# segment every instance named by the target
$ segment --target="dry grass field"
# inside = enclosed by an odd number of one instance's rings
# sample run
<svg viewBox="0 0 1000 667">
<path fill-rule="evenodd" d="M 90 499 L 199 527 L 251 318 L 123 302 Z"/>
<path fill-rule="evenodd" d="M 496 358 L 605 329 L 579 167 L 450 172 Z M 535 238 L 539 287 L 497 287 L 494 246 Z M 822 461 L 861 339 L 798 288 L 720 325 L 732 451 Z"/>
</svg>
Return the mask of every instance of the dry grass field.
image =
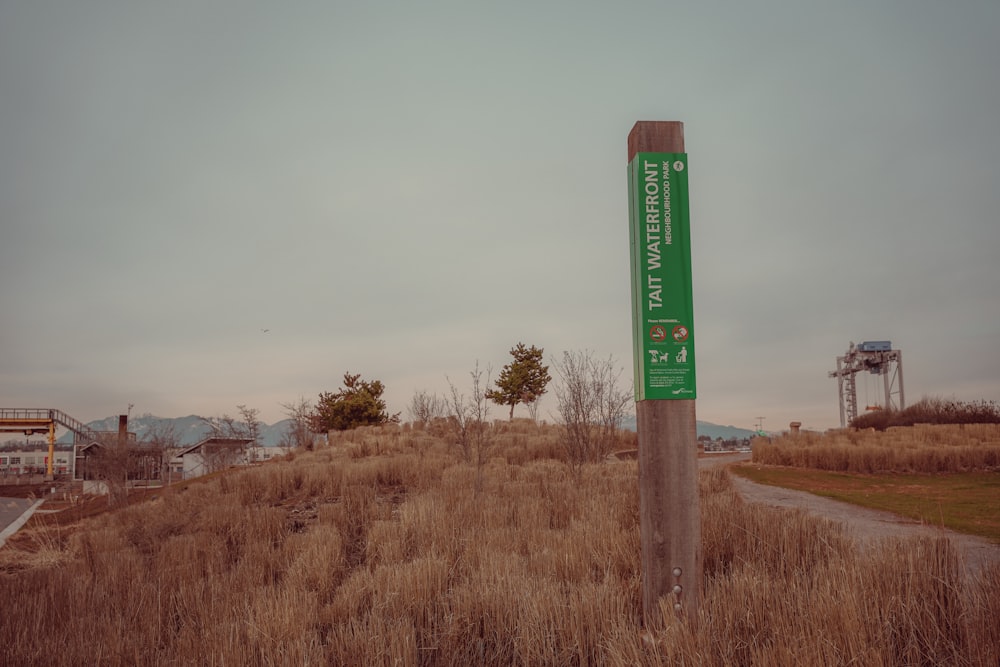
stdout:
<svg viewBox="0 0 1000 667">
<path fill-rule="evenodd" d="M 700 480 L 705 579 L 699 617 L 681 620 L 665 610 L 663 630 L 644 634 L 641 620 L 637 473 L 635 460 L 570 467 L 556 427 L 517 422 L 496 427 L 481 465 L 471 464 L 443 439 L 425 430 L 394 426 L 346 432 L 315 452 L 301 452 L 282 461 L 173 487 L 126 508 L 67 523 L 40 514 L 0 552 L 0 663 L 14 665 L 900 665 L 998 665 L 997 631 L 1000 614 L 1000 567 L 988 568 L 975 578 L 963 577 L 957 555 L 946 540 L 889 540 L 862 556 L 838 525 L 798 512 L 743 504 L 725 469 L 706 470 Z M 622 434 L 621 449 L 634 448 L 634 435 Z"/>
</svg>

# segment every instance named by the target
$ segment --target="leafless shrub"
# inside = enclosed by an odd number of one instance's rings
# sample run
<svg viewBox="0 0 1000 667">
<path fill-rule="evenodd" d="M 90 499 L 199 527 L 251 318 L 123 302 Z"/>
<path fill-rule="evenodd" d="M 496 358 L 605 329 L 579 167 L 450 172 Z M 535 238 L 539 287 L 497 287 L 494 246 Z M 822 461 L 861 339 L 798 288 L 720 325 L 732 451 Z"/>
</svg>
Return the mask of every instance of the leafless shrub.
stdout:
<svg viewBox="0 0 1000 667">
<path fill-rule="evenodd" d="M 570 465 L 577 469 L 585 463 L 603 460 L 611 451 L 615 441 L 615 434 L 620 429 L 626 407 L 631 399 L 631 392 L 621 389 L 618 384 L 622 370 L 611 355 L 605 360 L 597 360 L 590 351 L 563 352 L 561 360 L 553 364 L 559 379 L 555 392 L 557 399 L 559 416 L 565 429 L 565 447 Z"/>
<path fill-rule="evenodd" d="M 471 396 L 467 397 L 448 379 L 450 394 L 448 422 L 452 427 L 452 437 L 461 450 L 464 460 L 475 465 L 477 471 L 475 488 L 478 493 L 482 486 L 482 470 L 490 455 L 494 439 L 489 418 L 489 402 L 486 396 L 486 389 L 490 384 L 490 368 L 484 374 L 477 363 L 470 373 L 471 381 Z"/>
<path fill-rule="evenodd" d="M 255 408 L 249 408 L 244 405 L 237 405 L 239 418 L 235 418 L 227 414 L 215 417 L 200 417 L 207 429 L 209 436 L 223 438 L 248 438 L 252 440 L 251 445 L 258 444 L 262 422 L 258 420 L 259 410 Z"/>
<path fill-rule="evenodd" d="M 120 507 L 127 505 L 128 499 L 128 481 L 135 457 L 134 447 L 127 440 L 123 440 L 115 434 L 107 433 L 100 436 L 96 445 L 91 449 L 86 461 L 87 477 L 102 481 L 106 488 L 109 505 Z"/>
<path fill-rule="evenodd" d="M 202 453 L 205 463 L 206 470 L 210 472 L 220 471 L 240 463 L 245 459 L 247 440 L 240 438 L 219 438 L 218 440 L 204 445 L 202 449 Z"/>
<path fill-rule="evenodd" d="M 311 402 L 304 397 L 300 397 L 296 401 L 282 405 L 286 416 L 291 420 L 281 439 L 281 445 L 290 448 L 300 448 L 310 451 L 314 448 L 315 435 L 312 431 L 310 417 L 313 412 Z"/>
<path fill-rule="evenodd" d="M 488 408 L 481 384 L 481 374 L 477 363 L 475 370 L 470 373 L 473 380 L 473 395 L 469 399 L 448 377 L 449 392 L 446 423 L 452 439 L 459 449 L 462 457 L 466 462 L 473 462 L 473 446 L 477 433 L 481 433 L 488 425 L 484 418 Z"/>
<path fill-rule="evenodd" d="M 147 415 L 150 419 L 150 425 L 144 436 L 144 442 L 147 456 L 154 457 L 158 465 L 160 479 L 169 484 L 171 480 L 170 469 L 170 460 L 182 449 L 180 436 L 171 420 L 155 420 Z"/>
<path fill-rule="evenodd" d="M 419 390 L 413 395 L 408 410 L 409 415 L 412 422 L 422 428 L 424 428 L 435 420 L 447 416 L 448 405 L 445 399 L 435 394 L 428 393 L 424 390 Z"/>
<path fill-rule="evenodd" d="M 239 419 L 224 414 L 218 417 L 200 417 L 207 429 L 207 436 L 216 440 L 202 447 L 202 454 L 208 471 L 218 471 L 241 462 L 245 459 L 248 447 L 256 446 L 259 442 L 261 423 L 258 418 L 259 410 L 255 408 L 249 408 L 244 405 L 237 405 Z"/>
</svg>

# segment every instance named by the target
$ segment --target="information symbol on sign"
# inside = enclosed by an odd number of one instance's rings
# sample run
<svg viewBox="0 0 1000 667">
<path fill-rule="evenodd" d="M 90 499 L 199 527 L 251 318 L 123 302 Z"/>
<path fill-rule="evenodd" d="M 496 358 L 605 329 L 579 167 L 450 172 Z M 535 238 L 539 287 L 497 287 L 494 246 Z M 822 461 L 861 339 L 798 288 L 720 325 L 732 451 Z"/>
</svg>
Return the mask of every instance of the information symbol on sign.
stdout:
<svg viewBox="0 0 1000 667">
<path fill-rule="evenodd" d="M 659 342 L 665 340 L 667 333 L 665 328 L 661 325 L 655 325 L 649 330 L 649 335 L 652 340 Z"/>
<path fill-rule="evenodd" d="M 678 325 L 673 328 L 672 335 L 675 341 L 682 342 L 687 340 L 689 333 L 688 329 L 682 325 Z"/>
</svg>

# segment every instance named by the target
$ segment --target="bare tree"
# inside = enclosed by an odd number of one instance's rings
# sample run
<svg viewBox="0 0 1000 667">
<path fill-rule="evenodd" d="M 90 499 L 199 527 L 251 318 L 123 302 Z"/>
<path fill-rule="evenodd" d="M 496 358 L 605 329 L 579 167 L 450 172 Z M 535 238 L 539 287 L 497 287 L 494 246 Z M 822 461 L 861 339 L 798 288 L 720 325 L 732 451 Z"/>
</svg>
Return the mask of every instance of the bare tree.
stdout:
<svg viewBox="0 0 1000 667">
<path fill-rule="evenodd" d="M 208 429 L 205 437 L 217 437 L 222 438 L 241 437 L 245 437 L 245 433 L 242 425 L 234 418 L 227 414 L 221 416 L 211 417 L 199 417 Z"/>
<path fill-rule="evenodd" d="M 465 395 L 460 393 L 457 388 L 446 375 L 449 386 L 450 393 L 448 401 L 448 422 L 450 434 L 454 444 L 458 446 L 465 461 L 471 461 L 471 410 Z"/>
<path fill-rule="evenodd" d="M 529 414 L 531 421 L 537 423 L 537 419 L 538 411 L 540 400 L 536 398 L 536 399 L 525 403 Z"/>
<path fill-rule="evenodd" d="M 468 398 L 448 379 L 450 391 L 450 399 L 447 406 L 449 423 L 454 441 L 460 447 L 464 459 L 476 466 L 476 493 L 482 489 L 483 469 L 491 452 L 494 438 L 489 418 L 489 401 L 486 396 L 486 390 L 490 383 L 491 370 L 489 366 L 484 374 L 477 361 L 474 370 L 470 372 L 472 395 Z"/>
<path fill-rule="evenodd" d="M 601 461 L 609 454 L 625 414 L 625 409 L 632 397 L 631 392 L 619 388 L 618 384 L 622 369 L 617 367 L 613 355 L 604 360 L 597 360 L 590 351 L 565 351 L 561 359 L 554 366 L 560 381 L 555 390 L 560 418 L 565 428 L 564 441 L 569 463 L 578 472 L 584 463 Z"/>
<path fill-rule="evenodd" d="M 425 426 L 431 423 L 436 419 L 441 418 L 446 416 L 448 409 L 448 405 L 446 400 L 436 394 L 431 394 L 421 389 L 414 394 L 408 407 L 408 411 L 411 421 L 418 425 Z"/>
<path fill-rule="evenodd" d="M 252 447 L 258 445 L 262 423 L 256 418 L 260 411 L 255 408 L 249 408 L 244 405 L 238 405 L 239 419 L 224 414 L 220 417 L 200 417 L 209 429 L 208 436 L 220 440 L 204 450 L 203 455 L 209 468 L 215 470 L 230 466 L 245 458 L 248 446 Z"/>
<path fill-rule="evenodd" d="M 242 420 L 241 429 L 245 437 L 252 439 L 251 446 L 256 447 L 259 443 L 262 422 L 257 418 L 259 414 L 259 409 L 253 408 L 248 408 L 244 405 L 238 405 L 237 409 Z"/>
<path fill-rule="evenodd" d="M 281 440 L 282 446 L 292 448 L 300 448 L 310 451 L 314 449 L 315 436 L 310 425 L 310 416 L 313 412 L 311 402 L 304 397 L 300 397 L 297 401 L 281 405 L 287 417 L 291 420 Z"/>
<path fill-rule="evenodd" d="M 214 441 L 205 444 L 202 451 L 203 458 L 208 471 L 214 471 L 221 470 L 245 461 L 248 441 L 245 436 L 238 436 L 228 437 L 214 436 Z"/>
<path fill-rule="evenodd" d="M 127 440 L 122 440 L 116 433 L 100 433 L 96 445 L 89 456 L 87 464 L 89 474 L 94 478 L 103 482 L 107 492 L 109 506 L 120 507 L 127 504 L 128 479 L 131 461 L 131 456 Z"/>
<path fill-rule="evenodd" d="M 165 419 L 156 419 L 149 414 L 142 417 L 147 420 L 149 425 L 145 434 L 145 440 L 148 452 L 147 456 L 154 456 L 159 458 L 160 475 L 162 482 L 166 484 L 170 484 L 170 462 L 180 449 L 180 437 L 173 422 Z"/>
</svg>

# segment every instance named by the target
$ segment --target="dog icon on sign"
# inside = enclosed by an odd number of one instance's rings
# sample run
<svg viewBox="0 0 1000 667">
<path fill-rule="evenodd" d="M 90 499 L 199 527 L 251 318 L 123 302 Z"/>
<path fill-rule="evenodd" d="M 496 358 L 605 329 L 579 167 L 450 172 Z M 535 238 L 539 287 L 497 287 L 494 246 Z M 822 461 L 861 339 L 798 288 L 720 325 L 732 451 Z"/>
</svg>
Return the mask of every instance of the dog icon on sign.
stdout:
<svg viewBox="0 0 1000 667">
<path fill-rule="evenodd" d="M 648 350 L 648 352 L 651 356 L 650 363 L 669 363 L 671 355 L 669 351 L 665 351 L 661 352 L 657 350 Z"/>
</svg>

